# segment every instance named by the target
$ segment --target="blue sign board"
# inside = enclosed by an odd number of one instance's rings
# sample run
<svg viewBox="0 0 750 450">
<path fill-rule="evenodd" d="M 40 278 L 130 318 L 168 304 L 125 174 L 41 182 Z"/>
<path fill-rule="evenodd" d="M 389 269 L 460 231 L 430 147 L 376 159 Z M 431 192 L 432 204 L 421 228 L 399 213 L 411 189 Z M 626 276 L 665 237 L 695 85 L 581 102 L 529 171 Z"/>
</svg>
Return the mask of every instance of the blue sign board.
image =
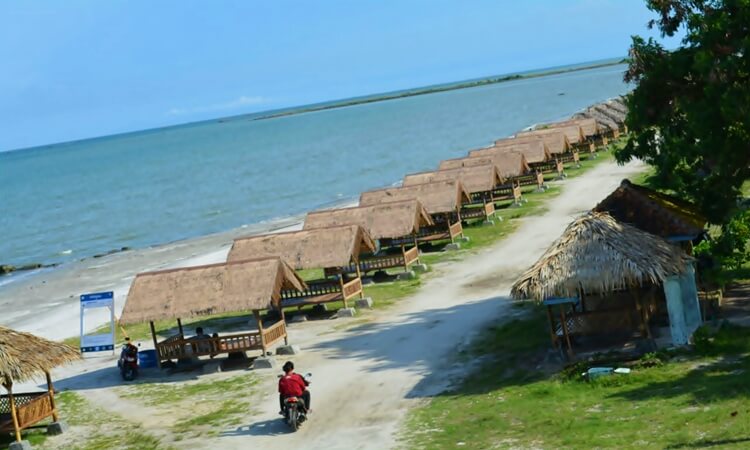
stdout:
<svg viewBox="0 0 750 450">
<path fill-rule="evenodd" d="M 114 351 L 114 293 L 110 291 L 106 292 L 84 294 L 80 296 L 81 306 L 81 339 L 80 352 L 87 353 L 105 351 Z M 86 335 L 84 329 L 84 317 L 87 310 L 96 308 L 109 308 L 110 333 L 91 335 Z"/>
</svg>

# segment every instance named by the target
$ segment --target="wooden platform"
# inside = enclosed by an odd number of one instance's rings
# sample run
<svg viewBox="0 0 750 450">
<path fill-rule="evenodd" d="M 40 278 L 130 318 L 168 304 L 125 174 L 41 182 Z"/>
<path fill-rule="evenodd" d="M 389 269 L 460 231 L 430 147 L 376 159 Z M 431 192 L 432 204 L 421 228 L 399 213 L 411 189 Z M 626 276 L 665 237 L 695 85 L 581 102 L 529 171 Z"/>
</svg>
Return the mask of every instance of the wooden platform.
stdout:
<svg viewBox="0 0 750 450">
<path fill-rule="evenodd" d="M 297 307 L 339 301 L 345 301 L 362 293 L 362 280 L 358 277 L 352 280 L 344 282 L 337 280 L 326 279 L 322 280 L 307 281 L 308 289 L 303 291 L 289 290 L 281 290 L 281 307 Z"/>
</svg>

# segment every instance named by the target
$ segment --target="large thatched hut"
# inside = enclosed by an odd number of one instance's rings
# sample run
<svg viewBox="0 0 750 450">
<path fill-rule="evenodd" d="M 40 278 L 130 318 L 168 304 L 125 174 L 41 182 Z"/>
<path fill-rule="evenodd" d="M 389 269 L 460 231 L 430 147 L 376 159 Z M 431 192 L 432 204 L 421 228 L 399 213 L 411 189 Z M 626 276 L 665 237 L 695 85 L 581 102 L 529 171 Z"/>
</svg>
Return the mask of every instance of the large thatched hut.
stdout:
<svg viewBox="0 0 750 450">
<path fill-rule="evenodd" d="M 213 356 L 217 354 L 261 350 L 263 355 L 269 347 L 287 338 L 286 326 L 281 302 L 286 295 L 296 296 L 298 292 L 306 290 L 307 286 L 291 267 L 277 257 L 270 257 L 207 265 L 139 273 L 131 285 L 120 320 L 121 324 L 149 322 L 159 365 L 164 361 L 195 356 Z M 181 319 L 244 311 L 252 312 L 257 324 L 257 329 L 245 333 L 206 338 L 198 342 L 185 336 Z M 159 343 L 153 322 L 168 319 L 176 319 L 179 332 Z M 281 319 L 269 326 L 264 325 L 260 313 L 264 310 L 280 310 Z"/>
<path fill-rule="evenodd" d="M 621 182 L 619 187 L 597 205 L 593 210 L 599 212 L 606 212 L 621 222 L 629 224 L 649 233 L 659 236 L 672 242 L 682 242 L 689 249 L 691 244 L 703 238 L 708 220 L 698 212 L 696 206 L 683 200 L 633 183 L 626 179 Z"/>
<path fill-rule="evenodd" d="M 547 305 L 553 343 L 560 346 L 563 341 L 572 353 L 572 338 L 596 336 L 600 343 L 603 338 L 614 336 L 628 336 L 638 329 L 642 337 L 651 338 L 652 317 L 665 312 L 668 318 L 673 344 L 685 344 L 692 333 L 701 323 L 692 258 L 679 248 L 658 237 L 617 221 L 606 213 L 592 212 L 577 219 L 569 225 L 563 234 L 544 254 L 513 286 L 511 293 L 513 297 L 533 299 Z M 555 323 L 551 309 L 557 304 L 560 308 L 559 323 Z"/>
<path fill-rule="evenodd" d="M 516 184 L 521 186 L 536 185 L 541 188 L 544 183 L 543 175 L 532 169 L 523 153 L 514 151 L 504 151 L 500 152 L 495 152 L 487 156 L 467 157 L 444 160 L 439 163 L 439 170 L 447 170 L 465 167 L 470 167 L 483 166 L 489 164 L 493 164 L 502 178 L 506 180 L 506 185 Z"/>
<path fill-rule="evenodd" d="M 285 296 L 282 300 L 282 307 L 343 301 L 344 307 L 348 307 L 347 301 L 356 296 L 363 297 L 363 288 L 361 279 L 360 260 L 362 254 L 372 254 L 376 251 L 375 243 L 366 231 L 358 225 L 346 225 L 325 228 L 258 235 L 240 238 L 235 240 L 227 258 L 228 262 L 239 261 L 261 257 L 279 257 L 297 270 L 314 269 L 324 269 L 325 278 L 305 280 L 308 288 L 293 295 Z M 349 267 L 354 267 L 353 276 L 347 275 Z"/>
<path fill-rule="evenodd" d="M 0 433 L 13 433 L 16 440 L 21 446 L 22 438 L 21 431 L 30 427 L 49 417 L 56 423 L 59 419 L 55 401 L 55 394 L 50 372 L 54 368 L 79 359 L 81 354 L 68 345 L 47 340 L 29 333 L 19 332 L 0 325 L 0 383 L 8 394 L 0 396 Z M 46 378 L 47 390 L 42 392 L 20 393 L 13 391 L 14 383 L 24 382 L 41 376 Z"/>
</svg>

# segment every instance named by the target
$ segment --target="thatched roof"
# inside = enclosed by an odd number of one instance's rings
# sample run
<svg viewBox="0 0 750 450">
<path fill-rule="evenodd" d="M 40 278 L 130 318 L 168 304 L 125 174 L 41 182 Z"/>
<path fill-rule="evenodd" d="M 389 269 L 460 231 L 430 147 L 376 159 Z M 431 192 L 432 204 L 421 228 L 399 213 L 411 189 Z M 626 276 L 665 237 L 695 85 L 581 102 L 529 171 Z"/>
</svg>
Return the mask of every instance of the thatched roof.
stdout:
<svg viewBox="0 0 750 450">
<path fill-rule="evenodd" d="M 577 118 L 588 118 L 592 119 L 596 121 L 600 129 L 610 130 L 614 130 L 618 129 L 618 124 L 610 118 L 598 111 L 593 108 L 587 108 L 584 112 L 577 113 L 572 117 Z"/>
<path fill-rule="evenodd" d="M 497 186 L 503 184 L 505 180 L 499 174 L 496 166 L 491 161 L 484 165 L 418 173 L 406 175 L 403 180 L 402 186 L 409 186 L 434 182 L 442 181 L 459 180 L 467 192 L 471 193 L 491 191 Z"/>
<path fill-rule="evenodd" d="M 494 157 L 512 152 L 522 153 L 528 164 L 540 163 L 552 160 L 551 154 L 547 146 L 541 138 L 534 137 L 530 139 L 509 139 L 496 141 L 496 146 L 485 149 L 471 151 L 468 157 Z"/>
<path fill-rule="evenodd" d="M 547 128 L 543 129 L 519 132 L 517 135 L 518 138 L 533 136 L 541 137 L 544 141 L 550 153 L 554 155 L 568 152 L 570 146 L 570 142 L 567 135 L 568 131 L 567 129 L 555 128 Z M 580 133 L 580 127 L 573 127 L 571 132 L 576 133 Z"/>
<path fill-rule="evenodd" d="M 431 217 L 419 201 L 413 199 L 405 201 L 379 204 L 375 205 L 316 211 L 308 213 L 305 219 L 304 229 L 308 230 L 341 225 L 358 225 L 367 230 L 373 239 L 390 238 L 396 238 L 409 235 L 418 232 L 421 227 L 433 224 Z"/>
<path fill-rule="evenodd" d="M 136 323 L 168 319 L 185 318 L 226 313 L 268 309 L 279 302 L 282 289 L 303 290 L 307 287 L 290 266 L 277 257 L 272 257 L 142 273 L 138 274 L 131 285 L 120 321 L 122 323 Z"/>
<path fill-rule="evenodd" d="M 563 133 L 570 144 L 577 144 L 585 140 L 585 136 L 581 127 L 576 123 L 571 123 L 557 122 L 540 126 L 537 130 L 556 130 Z"/>
<path fill-rule="evenodd" d="M 58 366 L 80 359 L 80 355 L 77 350 L 67 345 L 42 338 L 29 333 L 16 331 L 6 327 L 0 326 L 0 384 L 9 385 L 19 382 L 23 382 L 45 373 Z"/>
<path fill-rule="evenodd" d="M 439 166 L 439 170 L 445 170 L 463 167 L 468 167 L 483 166 L 487 164 L 494 164 L 502 179 L 507 179 L 523 175 L 527 173 L 531 170 L 524 154 L 516 151 L 500 151 L 487 156 L 473 157 L 467 157 L 442 161 Z"/>
<path fill-rule="evenodd" d="M 619 221 L 664 238 L 682 236 L 692 239 L 702 234 L 707 223 L 707 219 L 700 214 L 695 206 L 680 199 L 632 183 L 627 179 L 622 181 L 621 185 L 606 198 L 599 203 L 594 210 L 600 212 L 607 212 Z"/>
<path fill-rule="evenodd" d="M 594 119 L 584 119 L 578 118 L 576 119 L 572 119 L 551 123 L 545 125 L 546 128 L 555 128 L 576 127 L 580 127 L 581 139 L 599 134 L 599 126 Z M 576 142 L 570 137 L 573 137 L 574 128 L 571 128 L 566 134 L 571 144 Z"/>
<path fill-rule="evenodd" d="M 605 294 L 618 290 L 654 283 L 662 283 L 667 277 L 684 273 L 691 258 L 677 247 L 658 237 L 617 221 L 606 213 L 591 212 L 577 219 L 569 225 L 563 234 L 545 253 L 512 287 L 511 294 L 514 298 L 531 298 L 538 301 L 557 296 L 578 296 L 579 289 L 588 294 Z"/>
<path fill-rule="evenodd" d="M 471 201 L 471 197 L 459 180 L 448 180 L 414 185 L 368 191 L 361 194 L 359 204 L 365 206 L 396 201 L 417 199 L 421 203 L 429 214 L 451 213 L 460 209 L 461 205 Z"/>
<path fill-rule="evenodd" d="M 262 257 L 278 257 L 296 269 L 304 269 L 342 267 L 349 265 L 352 260 L 357 260 L 361 253 L 375 252 L 375 245 L 372 239 L 366 231 L 358 225 L 345 225 L 325 228 L 259 235 L 236 239 L 227 257 L 227 261 L 238 261 Z"/>
</svg>

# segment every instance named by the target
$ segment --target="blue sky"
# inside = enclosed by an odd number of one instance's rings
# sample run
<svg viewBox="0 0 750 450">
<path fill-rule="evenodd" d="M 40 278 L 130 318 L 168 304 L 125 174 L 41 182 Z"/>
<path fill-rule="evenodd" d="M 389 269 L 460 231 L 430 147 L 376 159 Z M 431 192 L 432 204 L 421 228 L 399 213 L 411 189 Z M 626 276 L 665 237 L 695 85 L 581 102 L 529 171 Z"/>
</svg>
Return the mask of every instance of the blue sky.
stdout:
<svg viewBox="0 0 750 450">
<path fill-rule="evenodd" d="M 652 16 L 641 0 L 456 0 L 302 1 L 90 1 L 68 0 L 61 2 L 6 0 L 0 3 L 0 150 L 14 149 L 381 92 L 626 55 L 632 34 L 655 35 L 644 26 Z"/>
</svg>

